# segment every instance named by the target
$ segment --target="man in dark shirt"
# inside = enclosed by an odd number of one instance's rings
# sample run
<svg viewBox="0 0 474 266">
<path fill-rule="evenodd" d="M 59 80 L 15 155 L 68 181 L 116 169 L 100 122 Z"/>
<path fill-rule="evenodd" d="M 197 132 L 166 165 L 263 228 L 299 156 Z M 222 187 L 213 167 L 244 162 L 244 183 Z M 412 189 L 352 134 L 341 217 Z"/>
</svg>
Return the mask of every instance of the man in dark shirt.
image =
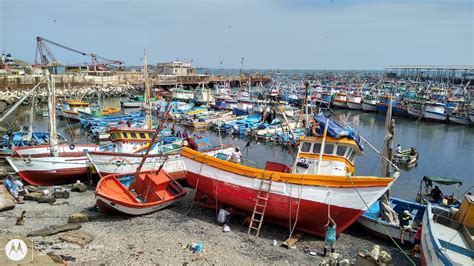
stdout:
<svg viewBox="0 0 474 266">
<path fill-rule="evenodd" d="M 431 190 L 431 194 L 432 198 L 436 201 L 435 202 L 439 203 L 441 202 L 443 193 L 442 192 L 439 188 L 440 187 L 436 186 Z"/>
</svg>

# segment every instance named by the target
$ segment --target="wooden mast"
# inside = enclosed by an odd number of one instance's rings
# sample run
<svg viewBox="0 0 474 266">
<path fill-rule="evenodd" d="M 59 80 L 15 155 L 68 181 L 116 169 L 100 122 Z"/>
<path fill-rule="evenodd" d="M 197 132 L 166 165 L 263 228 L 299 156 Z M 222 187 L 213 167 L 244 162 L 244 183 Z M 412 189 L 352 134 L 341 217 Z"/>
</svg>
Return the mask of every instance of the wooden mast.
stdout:
<svg viewBox="0 0 474 266">
<path fill-rule="evenodd" d="M 56 110 L 55 87 L 55 83 L 54 79 L 47 69 L 46 71 L 48 90 L 48 102 L 49 124 L 49 140 L 50 152 L 51 156 L 56 157 L 58 156 L 58 144 L 57 139 L 56 116 Z"/>
<path fill-rule="evenodd" d="M 145 114 L 144 127 L 147 129 L 151 129 L 152 127 L 151 105 L 151 101 L 150 98 L 151 94 L 149 81 L 148 72 L 147 57 L 146 48 L 144 51 L 144 75 L 145 95 Z"/>
<path fill-rule="evenodd" d="M 393 138 L 394 134 L 395 122 L 393 118 L 392 120 L 392 94 L 390 94 L 389 97 L 389 102 L 387 108 L 386 118 L 385 123 L 385 127 L 384 144 L 382 156 L 389 159 L 390 161 L 392 160 L 393 148 Z M 382 175 L 385 176 L 391 176 L 391 167 L 389 163 L 385 160 L 382 159 Z"/>
<path fill-rule="evenodd" d="M 169 101 L 167 105 L 163 119 L 157 127 L 151 140 L 144 155 L 143 156 L 141 161 L 136 171 L 129 187 L 129 188 L 133 188 L 135 183 L 146 160 L 152 148 L 154 143 L 156 143 L 156 141 L 161 130 L 168 118 L 168 116 L 172 106 L 171 104 L 171 100 Z"/>
</svg>

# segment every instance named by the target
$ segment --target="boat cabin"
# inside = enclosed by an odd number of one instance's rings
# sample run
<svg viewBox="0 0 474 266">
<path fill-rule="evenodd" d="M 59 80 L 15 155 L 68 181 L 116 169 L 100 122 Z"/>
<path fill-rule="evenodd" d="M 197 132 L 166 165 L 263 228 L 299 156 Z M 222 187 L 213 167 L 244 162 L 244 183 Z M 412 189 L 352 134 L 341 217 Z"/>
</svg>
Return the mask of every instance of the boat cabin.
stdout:
<svg viewBox="0 0 474 266">
<path fill-rule="evenodd" d="M 153 138 L 154 130 L 139 129 L 123 127 L 124 128 L 111 128 L 109 131 L 111 141 L 116 145 L 116 151 L 118 152 L 133 153 L 137 152 L 142 151 L 148 147 L 150 142 Z"/>
<path fill-rule="evenodd" d="M 324 147 L 322 145 L 323 141 L 323 137 L 306 137 L 300 137 L 300 143 L 298 152 L 293 169 L 293 173 L 304 174 L 339 175 L 337 176 L 353 175 L 355 171 L 354 162 L 356 155 L 362 155 L 362 151 L 354 140 L 345 137 L 343 138 L 335 138 L 327 136 Z M 320 163 L 320 158 L 322 159 Z"/>
</svg>

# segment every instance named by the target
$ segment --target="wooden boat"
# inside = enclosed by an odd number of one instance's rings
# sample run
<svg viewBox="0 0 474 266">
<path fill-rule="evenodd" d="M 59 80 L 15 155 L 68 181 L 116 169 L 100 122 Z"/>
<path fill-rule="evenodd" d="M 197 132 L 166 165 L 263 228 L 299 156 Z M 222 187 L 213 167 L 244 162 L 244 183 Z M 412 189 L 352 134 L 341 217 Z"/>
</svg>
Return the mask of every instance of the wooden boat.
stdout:
<svg viewBox="0 0 474 266">
<path fill-rule="evenodd" d="M 296 229 L 320 236 L 325 234 L 324 226 L 327 222 L 328 209 L 337 226 L 337 234 L 341 233 L 359 217 L 366 209 L 364 201 L 371 206 L 391 185 L 395 178 L 387 177 L 361 176 L 353 176 L 355 169 L 353 162 L 356 155 L 362 154 L 362 148 L 353 132 L 345 131 L 333 121 L 318 117 L 318 122 L 322 125 L 331 123 L 330 129 L 325 131 L 331 135 L 340 137 L 301 137 L 299 151 L 293 166 L 293 171 L 286 165 L 268 161 L 264 170 L 231 162 L 207 155 L 184 147 L 181 154 L 184 158 L 188 183 L 198 191 L 195 200 L 206 198 L 209 204 L 216 202 L 231 206 L 245 212 L 251 212 L 257 210 L 272 222 L 281 225 L 293 224 L 297 216 Z M 267 193 L 265 207 L 262 211 L 262 193 Z M 358 191 L 364 200 L 358 196 Z"/>
<path fill-rule="evenodd" d="M 41 145 L 13 148 L 14 155 L 6 160 L 21 178 L 30 184 L 35 185 L 45 186 L 70 183 L 74 182 L 78 179 L 85 179 L 88 168 L 87 159 L 84 151 L 90 151 L 99 150 L 99 146 L 92 144 L 63 145 L 58 144 L 56 129 L 55 89 L 53 77 L 48 72 L 48 95 L 49 125 L 49 145 Z"/>
<path fill-rule="evenodd" d="M 356 94 L 352 94 L 352 95 L 347 96 L 347 106 L 349 109 L 362 110 L 362 98 L 360 95 Z"/>
<path fill-rule="evenodd" d="M 453 193 L 452 195 L 443 195 L 441 202 L 436 202 L 433 198 L 431 194 L 431 190 L 433 189 L 433 184 L 449 186 L 454 185 L 457 189 L 457 194 L 459 197 L 459 191 L 461 184 L 462 186 L 462 181 L 454 178 L 449 177 L 437 176 L 424 176 L 420 182 L 419 190 L 417 194 L 416 201 L 422 204 L 432 203 L 442 207 L 455 207 L 455 208 L 459 207 L 460 203 Z"/>
<path fill-rule="evenodd" d="M 474 199 L 472 195 L 465 195 L 463 202 L 458 212 L 454 215 L 445 209 L 434 207 L 432 204 L 428 203 L 423 219 L 421 239 L 421 259 L 422 265 L 431 265 L 435 266 L 442 265 L 474 265 Z"/>
<path fill-rule="evenodd" d="M 85 111 L 89 109 L 90 103 L 88 102 L 83 101 L 79 100 L 69 100 L 64 103 L 62 107 L 59 107 L 58 114 L 61 117 L 67 119 L 71 121 L 79 121 L 80 119 L 80 115 L 79 111 Z"/>
<path fill-rule="evenodd" d="M 137 176 L 135 182 L 130 182 L 133 178 L 134 173 L 118 175 L 108 175 L 101 178 L 96 188 L 96 193 L 97 205 L 101 211 L 107 212 L 114 211 L 129 215 L 141 215 L 160 210 L 170 205 L 180 198 L 186 195 L 187 191 L 176 181 L 169 176 L 163 169 L 156 172 L 154 171 L 142 172 Z"/>
<path fill-rule="evenodd" d="M 447 115 L 445 109 L 445 104 L 435 102 L 431 102 L 427 104 L 423 114 L 423 118 L 428 121 L 439 122 L 446 122 L 447 120 Z"/>
<path fill-rule="evenodd" d="M 333 99 L 333 105 L 334 107 L 343 108 L 347 108 L 347 93 L 345 92 L 338 92 Z"/>
<path fill-rule="evenodd" d="M 399 154 L 394 154 L 392 160 L 394 164 L 398 166 L 402 166 L 410 168 L 416 166 L 418 158 L 419 158 L 419 153 L 413 148 L 405 150 L 404 150 Z"/>
<path fill-rule="evenodd" d="M 379 237 L 386 238 L 386 239 L 390 237 L 396 240 L 400 241 L 400 226 L 398 221 L 392 223 L 392 222 L 385 220 L 381 218 L 381 211 L 380 200 L 378 200 L 368 208 L 357 221 L 360 225 L 373 234 Z M 418 225 L 421 224 L 426 207 L 425 205 L 396 198 L 390 198 L 390 207 L 395 211 L 396 215 L 402 214 L 405 210 L 409 210 L 410 214 L 413 219 L 411 223 L 411 229 L 413 237 L 415 236 Z M 404 236 L 404 240 L 410 242 L 410 236 L 408 232 L 405 232 Z M 387 236 L 388 232 L 389 236 Z"/>
</svg>

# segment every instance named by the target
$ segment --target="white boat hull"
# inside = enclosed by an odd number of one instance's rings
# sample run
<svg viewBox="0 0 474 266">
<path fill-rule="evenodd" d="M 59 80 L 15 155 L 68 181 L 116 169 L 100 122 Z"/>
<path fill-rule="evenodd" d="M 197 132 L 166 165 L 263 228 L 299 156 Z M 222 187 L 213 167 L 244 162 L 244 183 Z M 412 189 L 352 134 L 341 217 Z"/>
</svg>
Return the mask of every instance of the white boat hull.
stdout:
<svg viewBox="0 0 474 266">
<path fill-rule="evenodd" d="M 351 102 L 347 102 L 347 106 L 349 109 L 362 110 L 362 105 L 361 103 Z"/>
<path fill-rule="evenodd" d="M 369 103 L 363 102 L 361 105 L 362 109 L 365 111 L 375 112 L 377 111 L 376 104 L 377 103 Z"/>
<path fill-rule="evenodd" d="M 427 111 L 426 110 L 423 114 L 423 117 L 425 120 L 439 122 L 443 122 L 447 121 L 447 115 L 443 113 L 443 114 L 435 112 Z"/>
<path fill-rule="evenodd" d="M 116 202 L 113 202 L 99 195 L 95 195 L 99 206 L 103 204 L 107 205 L 107 208 L 110 208 L 121 213 L 128 214 L 126 215 L 138 216 L 146 214 L 160 210 L 165 208 L 174 203 L 176 201 L 170 201 L 166 203 L 158 205 L 142 208 L 132 208 L 121 204 Z"/>
<path fill-rule="evenodd" d="M 334 106 L 340 108 L 347 108 L 347 102 L 337 101 L 334 100 L 333 103 Z"/>
<path fill-rule="evenodd" d="M 457 116 L 451 116 L 451 114 L 448 118 L 449 122 L 452 123 L 458 124 L 469 125 L 472 123 L 469 118 L 465 117 Z"/>
</svg>

